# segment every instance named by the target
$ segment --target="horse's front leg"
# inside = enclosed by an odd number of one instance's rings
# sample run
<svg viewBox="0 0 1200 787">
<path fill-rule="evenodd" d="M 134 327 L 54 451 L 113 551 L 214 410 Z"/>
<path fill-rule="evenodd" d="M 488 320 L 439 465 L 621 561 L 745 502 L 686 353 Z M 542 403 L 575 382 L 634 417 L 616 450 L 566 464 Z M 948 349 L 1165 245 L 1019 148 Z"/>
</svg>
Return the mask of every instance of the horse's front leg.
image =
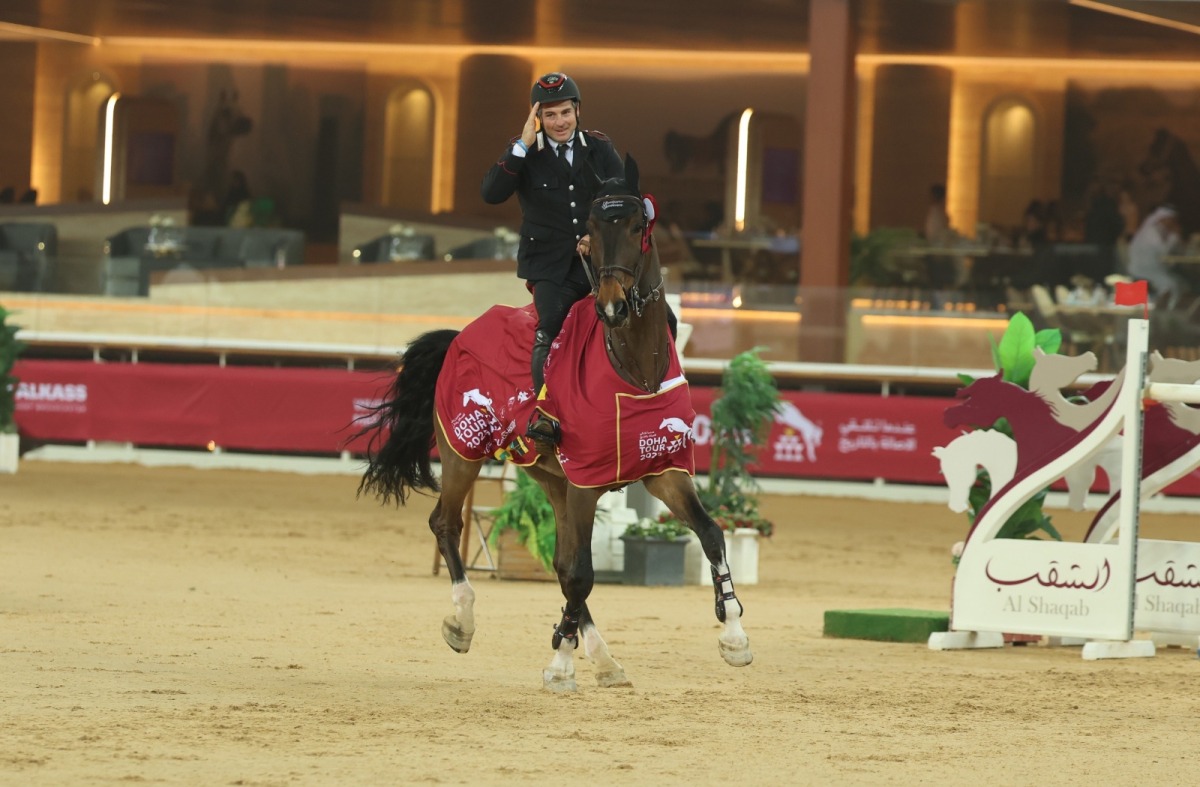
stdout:
<svg viewBox="0 0 1200 787">
<path fill-rule="evenodd" d="M 552 639 L 552 646 L 555 652 L 550 664 L 543 672 L 544 687 L 553 691 L 576 691 L 574 652 L 578 646 L 581 626 L 591 620 L 585 604 L 594 584 L 594 574 L 591 551 L 591 540 L 596 504 L 600 495 L 600 491 L 567 486 L 564 505 L 556 506 L 557 520 L 557 535 L 554 563 L 564 600 L 560 622 L 556 625 Z"/>
<path fill-rule="evenodd" d="M 691 478 L 682 472 L 670 472 L 643 480 L 647 491 L 664 502 L 674 515 L 686 523 L 697 535 L 710 565 L 715 595 L 715 611 L 718 621 L 724 624 L 718 643 L 721 657 L 731 666 L 746 666 L 754 660 L 747 636 L 741 624 L 744 608 L 737 597 L 726 556 L 724 536 L 720 528 L 704 509 L 697 495 Z"/>
</svg>

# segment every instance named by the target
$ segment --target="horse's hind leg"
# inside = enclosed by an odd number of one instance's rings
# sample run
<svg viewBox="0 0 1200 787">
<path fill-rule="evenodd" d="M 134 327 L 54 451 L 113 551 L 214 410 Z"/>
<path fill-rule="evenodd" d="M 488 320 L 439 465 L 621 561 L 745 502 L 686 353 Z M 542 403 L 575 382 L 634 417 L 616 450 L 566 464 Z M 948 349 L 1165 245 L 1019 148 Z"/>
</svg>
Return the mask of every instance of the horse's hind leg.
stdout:
<svg viewBox="0 0 1200 787">
<path fill-rule="evenodd" d="M 468 461 L 455 454 L 446 442 L 439 427 L 437 431 L 437 441 L 442 462 L 441 496 L 429 518 L 429 526 L 435 537 L 441 554 L 445 560 L 452 583 L 452 598 L 456 614 L 444 617 L 442 628 L 443 638 L 452 649 L 463 654 L 469 650 L 475 627 L 473 608 L 476 593 L 468 580 L 459 549 L 460 537 L 464 526 L 463 505 L 469 491 L 481 469 L 483 463 Z"/>
<path fill-rule="evenodd" d="M 753 659 L 747 636 L 741 624 L 744 608 L 736 595 L 731 574 L 726 558 L 724 536 L 719 527 L 704 509 L 697 496 L 691 478 L 682 472 L 671 472 L 644 479 L 645 489 L 660 500 L 695 532 L 709 561 L 714 589 L 716 617 L 724 626 L 718 641 L 720 655 L 731 666 L 747 666 Z"/>
</svg>

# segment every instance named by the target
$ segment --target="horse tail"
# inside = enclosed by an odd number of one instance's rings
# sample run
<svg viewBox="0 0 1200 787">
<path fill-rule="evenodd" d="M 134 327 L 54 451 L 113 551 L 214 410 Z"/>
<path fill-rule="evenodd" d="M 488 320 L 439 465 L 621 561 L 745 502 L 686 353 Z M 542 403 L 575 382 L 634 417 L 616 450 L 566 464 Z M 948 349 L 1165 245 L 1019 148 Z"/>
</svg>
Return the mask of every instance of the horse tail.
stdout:
<svg viewBox="0 0 1200 787">
<path fill-rule="evenodd" d="M 434 407 L 436 382 L 451 343 L 460 332 L 454 330 L 438 330 L 423 334 L 411 343 L 401 357 L 401 367 L 381 404 L 372 408 L 368 424 L 356 436 L 369 436 L 367 452 L 368 465 L 360 482 L 358 493 L 370 492 L 387 504 L 394 498 L 397 504 L 403 504 L 413 490 L 424 489 L 435 492 L 441 488 L 431 469 L 430 452 L 434 445 Z"/>
</svg>

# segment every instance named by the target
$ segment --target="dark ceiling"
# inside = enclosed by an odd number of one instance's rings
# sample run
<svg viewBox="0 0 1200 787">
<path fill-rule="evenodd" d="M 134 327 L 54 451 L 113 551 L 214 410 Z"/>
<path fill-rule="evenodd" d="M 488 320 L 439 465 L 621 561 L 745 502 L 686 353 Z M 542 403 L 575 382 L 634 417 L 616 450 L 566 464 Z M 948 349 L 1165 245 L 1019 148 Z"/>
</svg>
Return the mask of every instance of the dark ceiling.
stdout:
<svg viewBox="0 0 1200 787">
<path fill-rule="evenodd" d="M 577 0 L 221 0 L 3 0 L 0 22 L 91 36 L 207 37 L 386 43 L 495 44 L 682 49 L 805 51 L 808 46 L 808 0 L 689 0 L 687 4 L 641 0 L 607 0 L 600 4 Z M 1200 4 L 1165 0 L 1098 0 L 1075 6 L 1067 0 L 857 0 L 860 53 L 1047 55 L 1066 57 L 1136 57 L 1142 59 L 1200 58 L 1200 35 L 1106 12 L 1130 9 L 1159 18 L 1200 25 Z"/>
</svg>

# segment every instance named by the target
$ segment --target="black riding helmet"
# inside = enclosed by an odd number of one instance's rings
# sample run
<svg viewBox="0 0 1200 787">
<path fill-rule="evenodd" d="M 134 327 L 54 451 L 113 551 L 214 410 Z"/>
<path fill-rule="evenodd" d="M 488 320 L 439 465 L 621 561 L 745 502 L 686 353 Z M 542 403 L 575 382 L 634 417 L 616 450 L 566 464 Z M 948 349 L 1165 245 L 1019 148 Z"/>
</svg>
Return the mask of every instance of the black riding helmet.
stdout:
<svg viewBox="0 0 1200 787">
<path fill-rule="evenodd" d="M 572 100 L 577 103 L 581 101 L 579 89 L 574 80 L 562 72 L 553 72 L 540 77 L 533 86 L 531 92 L 531 106 L 536 103 L 553 103 L 568 100 Z"/>
</svg>

